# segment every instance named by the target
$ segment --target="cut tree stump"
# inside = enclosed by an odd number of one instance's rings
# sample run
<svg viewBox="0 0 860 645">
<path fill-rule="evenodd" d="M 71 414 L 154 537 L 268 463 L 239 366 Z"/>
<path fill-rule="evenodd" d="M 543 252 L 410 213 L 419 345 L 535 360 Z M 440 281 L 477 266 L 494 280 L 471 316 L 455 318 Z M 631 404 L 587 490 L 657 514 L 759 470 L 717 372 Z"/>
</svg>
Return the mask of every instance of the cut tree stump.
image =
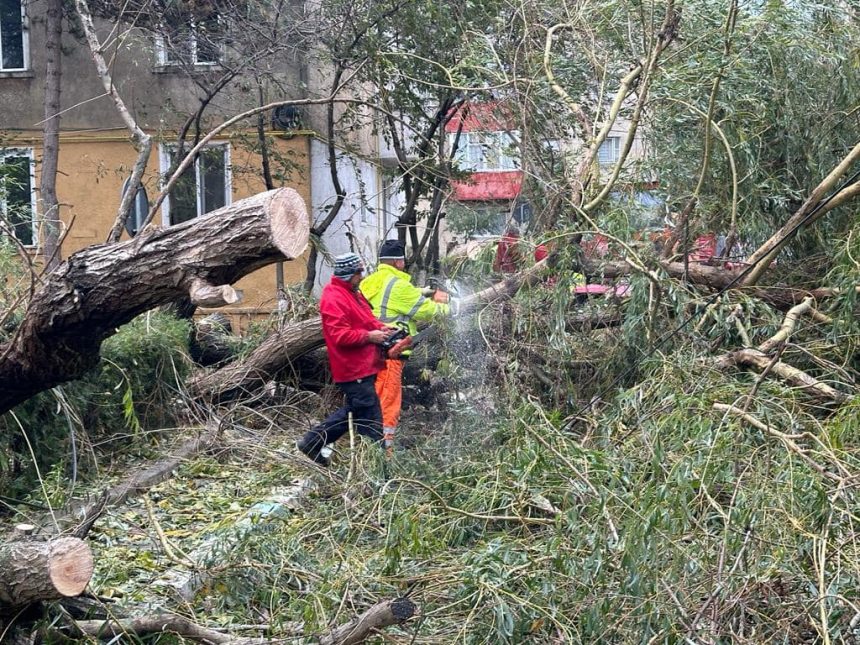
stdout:
<svg viewBox="0 0 860 645">
<path fill-rule="evenodd" d="M 243 200 L 186 223 L 143 233 L 131 241 L 113 244 L 90 246 L 74 254 L 50 274 L 31 300 L 25 317 L 10 341 L 0 345 L 0 415 L 42 390 L 79 377 L 97 364 L 102 341 L 116 332 L 117 328 L 148 310 L 187 296 L 209 305 L 230 303 L 241 296 L 228 285 L 255 270 L 278 261 L 295 259 L 306 249 L 309 233 L 309 218 L 304 202 L 295 190 L 281 187 Z"/>
<path fill-rule="evenodd" d="M 78 538 L 62 537 L 48 542 L 28 541 L 6 543 L 0 549 L 0 602 L 8 607 L 18 607 L 42 600 L 51 600 L 78 595 L 84 591 L 93 573 L 93 557 L 88 545 Z"/>
</svg>

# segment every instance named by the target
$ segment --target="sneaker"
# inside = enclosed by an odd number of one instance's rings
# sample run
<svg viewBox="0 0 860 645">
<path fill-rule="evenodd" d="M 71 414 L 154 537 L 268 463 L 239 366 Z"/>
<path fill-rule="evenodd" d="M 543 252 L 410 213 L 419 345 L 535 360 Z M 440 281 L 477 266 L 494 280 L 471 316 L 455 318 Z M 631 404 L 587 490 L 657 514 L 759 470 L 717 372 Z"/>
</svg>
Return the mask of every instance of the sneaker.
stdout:
<svg viewBox="0 0 860 645">
<path fill-rule="evenodd" d="M 321 454 L 321 449 L 315 445 L 318 441 L 309 440 L 302 436 L 296 443 L 296 448 L 310 459 L 316 463 L 325 467 L 330 466 L 330 461 L 325 456 Z"/>
</svg>

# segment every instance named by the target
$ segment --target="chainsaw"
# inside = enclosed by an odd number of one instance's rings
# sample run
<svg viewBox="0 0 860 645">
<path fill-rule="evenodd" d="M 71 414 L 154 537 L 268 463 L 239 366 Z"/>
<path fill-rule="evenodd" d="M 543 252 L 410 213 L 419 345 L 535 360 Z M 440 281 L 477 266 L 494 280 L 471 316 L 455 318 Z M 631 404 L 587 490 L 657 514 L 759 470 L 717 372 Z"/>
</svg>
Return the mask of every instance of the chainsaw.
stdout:
<svg viewBox="0 0 860 645">
<path fill-rule="evenodd" d="M 381 343 L 382 350 L 386 357 L 390 359 L 395 359 L 400 357 L 404 351 L 412 346 L 412 338 L 406 328 L 398 327 L 390 336 Z"/>
<path fill-rule="evenodd" d="M 459 296 L 459 291 L 450 279 L 441 280 L 437 278 L 431 278 L 428 285 L 422 289 L 422 294 L 438 303 L 449 304 L 452 297 Z"/>
</svg>

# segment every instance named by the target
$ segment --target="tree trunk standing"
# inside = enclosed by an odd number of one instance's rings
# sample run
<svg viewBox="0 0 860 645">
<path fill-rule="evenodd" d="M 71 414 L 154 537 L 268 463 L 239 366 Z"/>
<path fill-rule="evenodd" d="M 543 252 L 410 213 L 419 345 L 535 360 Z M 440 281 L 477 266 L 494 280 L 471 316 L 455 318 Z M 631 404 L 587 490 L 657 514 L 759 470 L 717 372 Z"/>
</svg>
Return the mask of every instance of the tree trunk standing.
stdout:
<svg viewBox="0 0 860 645">
<path fill-rule="evenodd" d="M 40 206 L 46 271 L 52 271 L 61 262 L 59 204 L 56 192 L 56 178 L 58 169 L 62 59 L 61 42 L 62 34 L 63 0 L 48 0 L 45 27 L 46 31 L 45 52 L 45 92 L 44 107 L 43 148 L 40 183 Z"/>
<path fill-rule="evenodd" d="M 46 542 L 29 541 L 5 543 L 0 549 L 0 603 L 10 608 L 23 606 L 39 600 L 49 600 L 78 595 L 83 592 L 90 580 L 93 570 L 93 557 L 88 545 L 78 538 L 64 537 Z"/>
<path fill-rule="evenodd" d="M 295 259 L 306 249 L 308 236 L 308 216 L 303 200 L 293 189 L 282 188 L 242 200 L 187 223 L 141 235 L 131 241 L 108 245 L 94 245 L 74 254 L 54 272 L 32 299 L 27 314 L 12 340 L 0 347 L 0 414 L 40 391 L 80 376 L 97 363 L 101 342 L 140 313 L 187 295 L 199 294 L 201 285 L 229 285 L 250 272 L 284 258 Z"/>
</svg>

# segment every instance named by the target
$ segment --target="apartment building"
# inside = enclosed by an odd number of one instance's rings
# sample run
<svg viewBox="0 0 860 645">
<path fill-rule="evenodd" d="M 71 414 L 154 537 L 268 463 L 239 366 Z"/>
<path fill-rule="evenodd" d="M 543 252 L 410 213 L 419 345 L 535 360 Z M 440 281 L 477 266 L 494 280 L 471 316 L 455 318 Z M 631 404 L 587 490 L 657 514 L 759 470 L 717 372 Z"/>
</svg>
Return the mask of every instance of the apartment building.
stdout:
<svg viewBox="0 0 860 645">
<path fill-rule="evenodd" d="M 95 21 L 115 85 L 139 126 L 155 138 L 154 146 L 125 236 L 133 235 L 174 162 L 179 131 L 186 130 L 186 145 L 232 115 L 269 102 L 305 97 L 303 61 L 292 51 L 266 56 L 264 50 L 244 51 L 234 24 L 220 16 L 198 14 L 165 23 L 137 18 L 139 27 L 105 17 Z M 105 242 L 137 156 L 127 129 L 99 79 L 87 45 L 81 35 L 64 28 L 62 40 L 61 113 L 57 187 L 63 258 L 86 246 Z M 46 0 L 0 0 L 0 203 L 0 211 L 16 239 L 40 262 L 45 223 L 39 193 L 42 163 L 46 60 Z M 275 186 L 293 186 L 310 204 L 310 134 L 302 128 L 301 112 L 294 108 L 283 108 L 235 127 L 205 147 L 162 206 L 154 223 L 163 227 L 184 222 L 266 189 L 259 133 L 262 124 L 270 172 Z M 239 324 L 275 309 L 280 283 L 296 283 L 304 278 L 303 262 L 286 263 L 282 280 L 275 265 L 246 276 L 237 286 L 245 292 L 244 302 L 226 310 Z"/>
</svg>

